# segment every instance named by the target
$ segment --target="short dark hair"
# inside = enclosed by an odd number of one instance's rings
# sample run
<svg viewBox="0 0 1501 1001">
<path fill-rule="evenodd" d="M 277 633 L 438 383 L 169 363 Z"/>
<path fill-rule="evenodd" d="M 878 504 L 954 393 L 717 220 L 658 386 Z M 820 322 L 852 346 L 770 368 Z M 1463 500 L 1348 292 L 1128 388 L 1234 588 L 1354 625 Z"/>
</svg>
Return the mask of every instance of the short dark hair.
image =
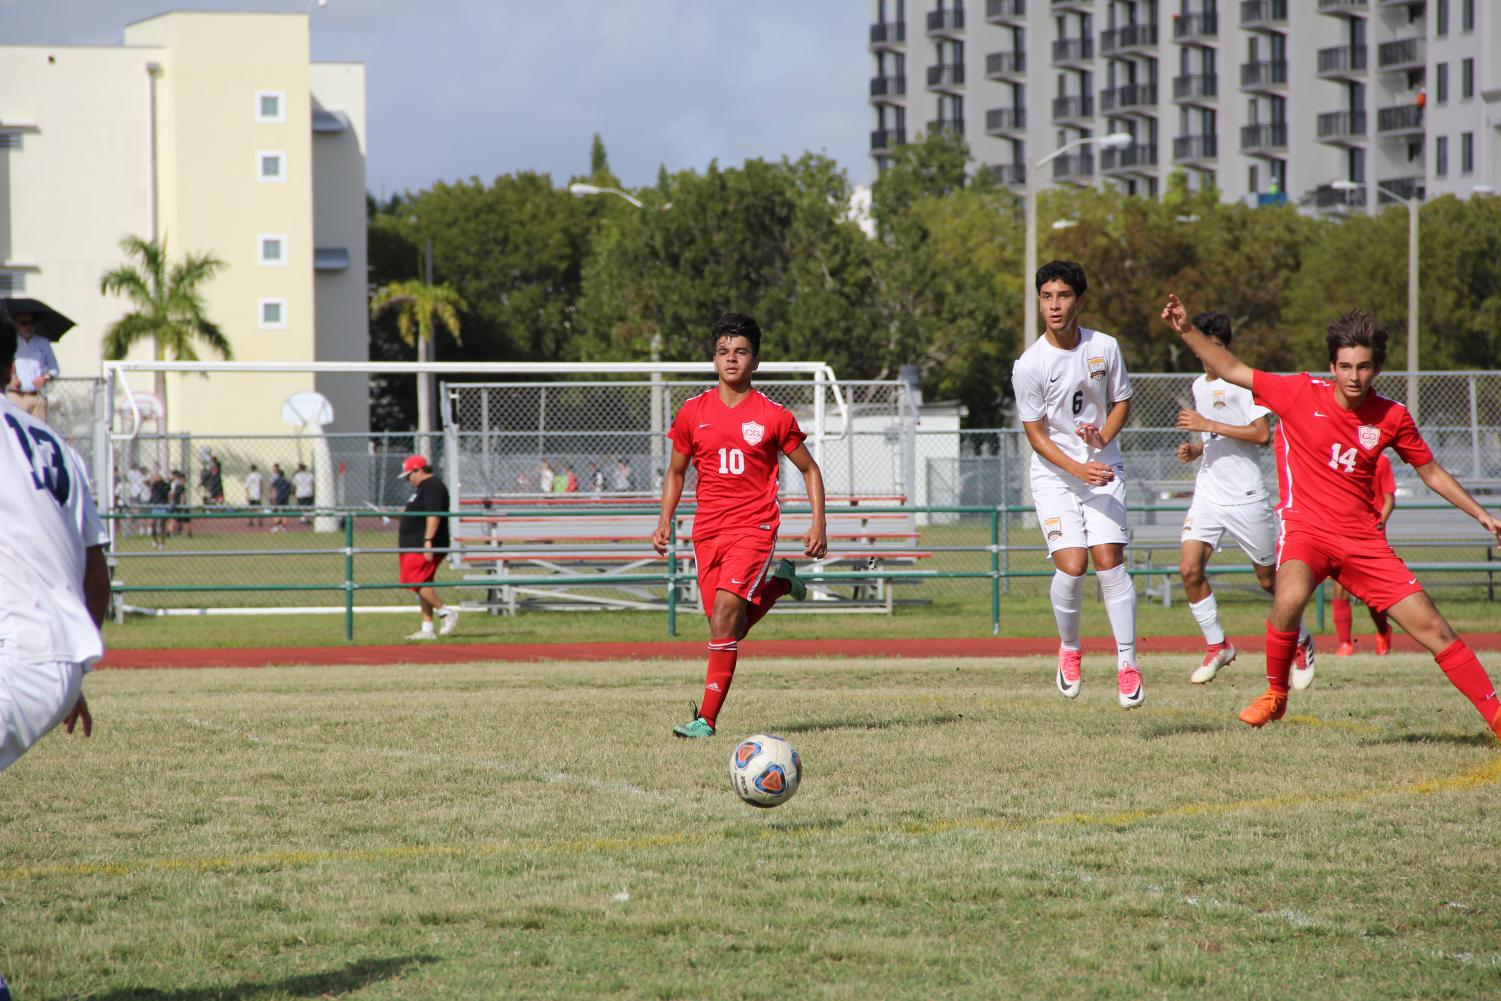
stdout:
<svg viewBox="0 0 1501 1001">
<path fill-rule="evenodd" d="M 1085 294 L 1087 287 L 1087 281 L 1084 270 L 1080 264 L 1072 261 L 1056 260 L 1047 263 L 1038 269 L 1035 279 L 1036 288 L 1039 292 L 1045 283 L 1057 280 L 1062 281 L 1072 288 L 1076 296 Z"/>
<path fill-rule="evenodd" d="M 1387 350 L 1387 334 L 1377 323 L 1373 316 L 1361 310 L 1355 309 L 1342 314 L 1328 326 L 1326 338 L 1330 364 L 1335 363 L 1340 348 L 1363 347 L 1371 350 L 1373 363 L 1378 369 L 1384 366 Z"/>
<path fill-rule="evenodd" d="M 5 372 L 13 364 L 18 345 L 19 333 L 14 321 L 6 310 L 0 307 L 0 373 Z"/>
<path fill-rule="evenodd" d="M 1227 346 L 1232 342 L 1232 323 L 1229 316 L 1220 312 L 1203 312 L 1193 318 L 1193 326 L 1207 336 L 1218 338 Z"/>
<path fill-rule="evenodd" d="M 712 354 L 720 339 L 728 337 L 745 337 L 750 343 L 753 356 L 758 356 L 761 340 L 761 331 L 756 321 L 748 315 L 734 312 L 722 312 L 711 329 L 710 349 Z"/>
</svg>

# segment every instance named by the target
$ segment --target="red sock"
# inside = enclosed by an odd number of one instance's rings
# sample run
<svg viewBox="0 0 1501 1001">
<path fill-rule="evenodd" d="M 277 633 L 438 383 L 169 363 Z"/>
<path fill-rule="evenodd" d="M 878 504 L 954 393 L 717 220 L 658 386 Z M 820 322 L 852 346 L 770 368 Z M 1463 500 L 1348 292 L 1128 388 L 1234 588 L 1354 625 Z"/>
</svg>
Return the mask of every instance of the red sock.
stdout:
<svg viewBox="0 0 1501 1001">
<path fill-rule="evenodd" d="M 1494 718 L 1498 710 L 1498 702 L 1496 690 L 1480 661 L 1462 639 L 1458 639 L 1434 658 L 1451 682 L 1474 706 L 1488 723 Z"/>
<path fill-rule="evenodd" d="M 761 620 L 771 609 L 779 598 L 789 593 L 792 585 L 782 578 L 768 578 L 747 607 L 747 630 Z"/>
<path fill-rule="evenodd" d="M 1369 614 L 1377 632 L 1383 634 L 1389 632 L 1390 628 L 1387 613 L 1368 607 Z"/>
<path fill-rule="evenodd" d="M 1342 644 L 1353 642 L 1352 629 L 1352 612 L 1349 599 L 1336 598 L 1331 601 L 1336 634 L 1338 642 Z"/>
<path fill-rule="evenodd" d="M 729 690 L 735 668 L 738 651 L 737 641 L 732 637 L 711 639 L 709 643 L 708 665 L 703 696 L 698 712 L 711 726 L 715 725 L 718 713 Z"/>
<path fill-rule="evenodd" d="M 1298 643 L 1299 633 L 1297 629 L 1286 631 L 1275 630 L 1268 621 L 1266 631 L 1266 672 L 1270 690 L 1286 695 L 1289 690 L 1289 678 Z"/>
</svg>

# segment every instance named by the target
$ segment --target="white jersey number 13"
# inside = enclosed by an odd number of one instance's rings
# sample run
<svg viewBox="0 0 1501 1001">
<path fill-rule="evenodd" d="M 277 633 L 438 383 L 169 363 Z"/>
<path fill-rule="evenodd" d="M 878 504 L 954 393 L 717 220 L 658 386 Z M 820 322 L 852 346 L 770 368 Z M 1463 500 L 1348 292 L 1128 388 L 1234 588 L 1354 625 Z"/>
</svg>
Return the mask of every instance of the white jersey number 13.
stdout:
<svg viewBox="0 0 1501 1001">
<path fill-rule="evenodd" d="M 5 420 L 17 440 L 30 468 L 32 482 L 36 489 L 48 491 L 60 505 L 67 505 L 70 494 L 71 481 L 64 459 L 62 447 L 54 437 L 46 431 L 35 427 L 25 428 L 13 417 L 7 414 Z"/>
</svg>

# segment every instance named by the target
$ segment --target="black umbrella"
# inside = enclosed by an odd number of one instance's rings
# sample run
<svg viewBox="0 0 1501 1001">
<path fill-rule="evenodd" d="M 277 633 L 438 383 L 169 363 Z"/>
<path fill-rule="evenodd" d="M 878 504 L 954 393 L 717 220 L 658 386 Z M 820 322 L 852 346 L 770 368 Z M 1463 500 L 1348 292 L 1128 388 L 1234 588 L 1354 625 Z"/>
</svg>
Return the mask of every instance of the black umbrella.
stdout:
<svg viewBox="0 0 1501 1001">
<path fill-rule="evenodd" d="M 38 300 L 30 298 L 0 298 L 0 307 L 14 318 L 18 314 L 32 314 L 34 329 L 43 334 L 51 341 L 56 342 L 63 334 L 76 325 L 72 320 Z"/>
</svg>

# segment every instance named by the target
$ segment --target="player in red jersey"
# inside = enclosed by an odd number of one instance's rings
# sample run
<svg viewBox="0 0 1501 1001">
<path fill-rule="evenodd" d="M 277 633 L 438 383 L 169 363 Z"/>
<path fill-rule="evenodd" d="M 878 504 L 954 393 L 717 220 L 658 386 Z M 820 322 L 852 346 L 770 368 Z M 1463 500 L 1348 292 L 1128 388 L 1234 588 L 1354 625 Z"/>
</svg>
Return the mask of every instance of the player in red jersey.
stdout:
<svg viewBox="0 0 1501 1001">
<path fill-rule="evenodd" d="M 1171 293 L 1162 314 L 1188 347 L 1223 380 L 1252 389 L 1256 400 L 1280 416 L 1276 443 L 1281 494 L 1277 576 L 1272 612 L 1267 624 L 1266 659 L 1269 690 L 1239 714 L 1242 721 L 1257 728 L 1285 715 L 1299 619 L 1316 586 L 1330 576 L 1389 617 L 1434 655 L 1441 669 L 1501 738 L 1501 702 L 1478 657 L 1459 638 L 1388 543 L 1371 503 L 1377 458 L 1388 446 L 1412 466 L 1429 489 L 1475 519 L 1501 543 L 1501 523 L 1481 506 L 1432 455 L 1407 408 L 1370 390 L 1386 356 L 1386 336 L 1367 314 L 1352 310 L 1330 324 L 1326 338 L 1333 381 L 1316 380 L 1306 375 L 1280 376 L 1251 368 L 1195 329 L 1183 304 Z"/>
<path fill-rule="evenodd" d="M 1332 609 L 1338 643 L 1336 656 L 1344 657 L 1354 654 L 1356 644 L 1352 630 L 1353 623 L 1349 592 L 1335 581 L 1332 598 Z M 1373 503 L 1383 532 L 1395 506 L 1396 485 L 1391 465 L 1384 454 L 1377 457 L 1375 474 Z M 1368 610 L 1376 630 L 1376 654 L 1384 656 L 1391 650 L 1392 630 L 1386 613 L 1368 604 Z M 1297 679 L 1295 670 L 1295 688 Z"/>
<path fill-rule="evenodd" d="M 802 538 L 804 554 L 816 560 L 826 556 L 825 497 L 821 471 L 803 443 L 806 436 L 791 412 L 752 388 L 752 376 L 758 365 L 761 331 L 753 318 L 726 312 L 716 322 L 710 334 L 718 386 L 683 403 L 668 434 L 673 444 L 671 463 L 663 482 L 660 519 L 652 540 L 658 553 L 667 553 L 673 519 L 691 461 L 698 474 L 692 535 L 703 607 L 710 624 L 709 657 L 702 702 L 694 706 L 692 719 L 672 730 L 681 738 L 710 737 L 731 682 L 737 657 L 738 643 L 783 594 L 805 599 L 807 587 L 797 578 L 790 560 L 773 563 L 779 525 L 778 468 L 783 454 L 802 472 L 812 513 L 811 526 Z"/>
</svg>

